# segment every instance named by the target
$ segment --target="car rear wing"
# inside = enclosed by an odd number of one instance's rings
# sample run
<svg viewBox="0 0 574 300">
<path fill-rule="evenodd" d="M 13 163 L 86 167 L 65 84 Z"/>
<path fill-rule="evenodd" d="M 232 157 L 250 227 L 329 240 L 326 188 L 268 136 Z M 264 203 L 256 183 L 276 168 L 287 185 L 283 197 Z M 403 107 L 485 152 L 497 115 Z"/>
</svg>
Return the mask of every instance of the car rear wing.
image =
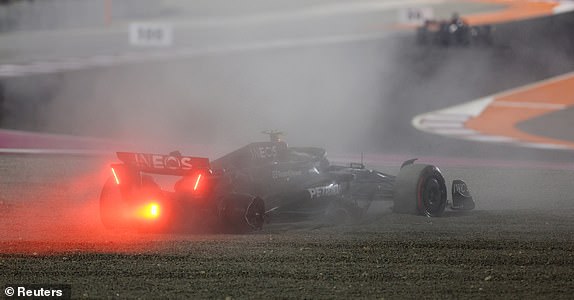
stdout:
<svg viewBox="0 0 574 300">
<path fill-rule="evenodd" d="M 210 170 L 210 163 L 208 158 L 187 156 L 182 156 L 177 152 L 171 153 L 167 155 L 143 153 L 123 152 L 116 152 L 118 159 L 128 166 L 142 172 L 167 175 L 175 175 L 182 176 L 200 170 Z"/>
</svg>

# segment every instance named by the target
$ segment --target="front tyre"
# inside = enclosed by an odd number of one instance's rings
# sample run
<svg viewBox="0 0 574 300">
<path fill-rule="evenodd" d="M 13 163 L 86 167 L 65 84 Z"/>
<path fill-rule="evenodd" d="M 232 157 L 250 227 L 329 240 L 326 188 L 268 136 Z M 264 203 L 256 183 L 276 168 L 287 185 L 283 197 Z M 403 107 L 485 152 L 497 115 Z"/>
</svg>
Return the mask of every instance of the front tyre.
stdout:
<svg viewBox="0 0 574 300">
<path fill-rule="evenodd" d="M 436 166 L 421 164 L 412 164 L 403 167 L 400 171 L 396 179 L 394 191 L 394 204 L 393 211 L 399 213 L 404 213 L 424 215 L 430 217 L 436 217 L 441 216 L 446 207 L 447 201 L 447 191 L 445 181 L 440 171 Z"/>
</svg>

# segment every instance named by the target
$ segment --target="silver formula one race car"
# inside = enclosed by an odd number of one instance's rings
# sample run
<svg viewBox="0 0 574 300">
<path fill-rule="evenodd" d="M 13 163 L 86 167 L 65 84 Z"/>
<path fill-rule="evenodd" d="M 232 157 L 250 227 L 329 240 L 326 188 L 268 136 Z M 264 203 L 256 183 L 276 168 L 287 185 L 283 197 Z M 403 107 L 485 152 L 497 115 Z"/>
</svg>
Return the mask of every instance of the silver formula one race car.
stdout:
<svg viewBox="0 0 574 300">
<path fill-rule="evenodd" d="M 105 184 L 100 196 L 100 208 L 102 223 L 109 228 L 127 228 L 156 231 L 171 230 L 175 229 L 227 232 L 243 232 L 260 229 L 266 221 L 280 220 L 297 220 L 312 216 L 335 216 L 339 218 L 359 218 L 364 215 L 373 201 L 394 201 L 393 211 L 399 213 L 417 214 L 432 217 L 441 216 L 446 208 L 457 210 L 472 210 L 475 204 L 464 181 L 456 180 L 452 181 L 452 199 L 447 201 L 446 181 L 437 166 L 414 163 L 415 159 L 404 162 L 396 176 L 365 168 L 362 163 L 352 163 L 348 165 L 333 165 L 327 160 L 325 149 L 312 147 L 290 147 L 279 139 L 279 132 L 267 132 L 271 137 L 271 141 L 251 143 L 211 162 L 206 158 L 182 156 L 178 151 L 165 155 L 117 152 L 120 163 L 111 165 L 111 175 Z M 157 177 L 172 177 L 174 183 L 167 186 Z"/>
</svg>

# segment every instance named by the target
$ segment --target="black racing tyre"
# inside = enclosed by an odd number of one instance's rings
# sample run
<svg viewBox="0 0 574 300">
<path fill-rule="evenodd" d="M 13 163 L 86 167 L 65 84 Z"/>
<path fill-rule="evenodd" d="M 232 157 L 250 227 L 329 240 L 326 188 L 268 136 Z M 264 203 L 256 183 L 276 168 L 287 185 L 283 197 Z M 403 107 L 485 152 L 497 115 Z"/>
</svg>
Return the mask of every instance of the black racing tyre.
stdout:
<svg viewBox="0 0 574 300">
<path fill-rule="evenodd" d="M 469 27 L 467 26 L 460 26 L 455 34 L 455 37 L 457 45 L 464 46 L 469 46 L 471 42 L 471 31 Z"/>
<path fill-rule="evenodd" d="M 122 187 L 116 183 L 114 178 L 110 177 L 105 183 L 100 195 L 100 218 L 104 227 L 110 230 L 125 229 L 132 229 L 144 232 L 161 232 L 168 229 L 168 218 L 163 217 L 157 221 L 149 222 L 136 219 L 132 214 L 139 203 L 130 200 L 125 198 L 135 195 L 127 190 L 130 186 Z M 137 189 L 141 193 L 157 199 L 161 209 L 161 215 L 169 215 L 172 210 L 168 203 L 161 200 L 161 191 L 158 185 L 149 177 L 143 176 L 141 186 Z"/>
<path fill-rule="evenodd" d="M 219 215 L 222 226 L 222 230 L 227 233 L 243 233 L 261 229 L 265 221 L 265 205 L 262 199 L 248 194 L 232 193 L 220 198 Z"/>
<path fill-rule="evenodd" d="M 449 31 L 449 25 L 447 24 L 441 24 L 439 30 L 436 34 L 437 34 L 437 43 L 442 46 L 447 47 L 451 44 L 452 40 L 452 35 Z"/>
<path fill-rule="evenodd" d="M 120 188 L 111 176 L 106 182 L 101 192 L 100 197 L 100 217 L 103 224 L 107 229 L 117 229 L 125 226 L 119 213 L 123 211 L 124 205 Z"/>
<path fill-rule="evenodd" d="M 152 220 L 146 220 L 142 219 L 134 220 L 130 220 L 130 226 L 140 232 L 145 233 L 163 233 L 170 232 L 174 223 L 178 217 L 177 205 L 171 201 L 165 201 L 162 191 L 159 185 L 155 182 L 151 176 L 147 175 L 143 175 L 141 178 L 141 184 L 137 189 L 136 200 L 144 198 L 149 199 L 153 199 L 159 206 L 159 218 Z M 133 208 L 133 203 L 128 206 Z"/>
<path fill-rule="evenodd" d="M 439 169 L 435 166 L 422 164 L 412 164 L 403 167 L 396 178 L 394 190 L 394 204 L 393 211 L 399 213 L 403 213 L 424 215 L 430 217 L 436 217 L 441 216 L 445 209 L 447 204 L 447 191 L 445 181 Z"/>
</svg>

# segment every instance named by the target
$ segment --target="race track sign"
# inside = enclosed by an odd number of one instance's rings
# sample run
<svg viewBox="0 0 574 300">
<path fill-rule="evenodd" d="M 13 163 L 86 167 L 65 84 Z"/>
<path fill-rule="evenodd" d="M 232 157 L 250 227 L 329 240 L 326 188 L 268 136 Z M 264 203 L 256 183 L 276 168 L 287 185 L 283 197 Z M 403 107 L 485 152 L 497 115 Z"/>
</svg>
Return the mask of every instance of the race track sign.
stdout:
<svg viewBox="0 0 574 300">
<path fill-rule="evenodd" d="M 434 18 L 433 8 L 429 7 L 410 7 L 408 8 L 404 8 L 399 10 L 398 15 L 398 21 L 403 24 L 422 25 L 425 20 L 430 20 Z"/>
<path fill-rule="evenodd" d="M 171 24 L 167 23 L 153 23 L 131 23 L 129 31 L 129 39 L 130 45 L 136 46 L 147 47 L 168 47 L 172 45 L 173 41 L 173 29 Z"/>
</svg>

